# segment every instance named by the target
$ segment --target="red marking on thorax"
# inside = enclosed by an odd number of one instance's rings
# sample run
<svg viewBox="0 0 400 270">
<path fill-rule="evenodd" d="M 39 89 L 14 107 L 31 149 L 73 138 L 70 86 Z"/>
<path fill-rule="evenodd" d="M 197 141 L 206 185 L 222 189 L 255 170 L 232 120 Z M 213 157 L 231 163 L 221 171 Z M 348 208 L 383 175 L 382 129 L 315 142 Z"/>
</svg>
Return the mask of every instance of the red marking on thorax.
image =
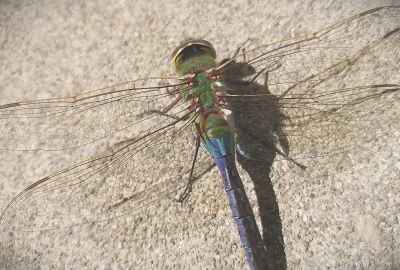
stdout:
<svg viewBox="0 0 400 270">
<path fill-rule="evenodd" d="M 193 89 L 197 83 L 197 79 L 196 78 L 197 74 L 202 73 L 206 74 L 207 78 L 207 83 L 214 83 L 218 78 L 219 80 L 220 70 L 215 69 L 211 69 L 211 71 L 207 71 L 210 69 L 198 69 L 193 71 L 194 76 L 192 75 L 186 75 L 182 78 L 182 82 L 187 85 L 189 91 Z M 223 87 L 213 88 L 213 92 L 215 95 L 218 103 L 225 103 L 226 97 L 227 95 L 225 90 Z M 193 112 L 198 108 L 198 96 L 191 93 L 189 93 L 189 97 L 188 101 L 190 102 L 188 109 Z M 181 93 L 173 102 L 164 109 L 164 113 L 170 110 L 178 104 L 183 97 Z M 181 91 L 181 87 L 174 87 L 171 91 L 167 91 L 170 93 Z"/>
</svg>

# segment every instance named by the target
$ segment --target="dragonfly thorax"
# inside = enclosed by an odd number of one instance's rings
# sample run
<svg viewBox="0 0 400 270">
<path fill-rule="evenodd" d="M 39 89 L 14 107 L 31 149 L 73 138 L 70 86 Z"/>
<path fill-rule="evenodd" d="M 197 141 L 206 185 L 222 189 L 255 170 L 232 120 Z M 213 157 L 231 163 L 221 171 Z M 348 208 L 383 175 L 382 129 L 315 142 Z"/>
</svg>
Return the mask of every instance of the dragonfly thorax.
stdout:
<svg viewBox="0 0 400 270">
<path fill-rule="evenodd" d="M 191 102 L 190 107 L 192 111 L 204 111 L 209 109 L 220 105 L 225 94 L 224 88 L 221 83 L 217 82 L 212 74 L 213 74 L 214 69 L 209 70 L 203 70 L 200 72 L 191 76 L 186 77 L 186 81 L 187 85 L 185 88 L 182 88 L 182 92 L 183 98 L 187 101 Z"/>
<path fill-rule="evenodd" d="M 197 126 L 204 145 L 213 158 L 217 158 L 230 155 L 234 152 L 234 136 L 227 120 L 227 117 L 219 105 L 220 103 L 220 94 L 225 92 L 220 83 L 213 81 L 212 71 L 206 71 L 196 74 L 196 76 L 191 78 L 194 81 L 193 86 L 188 94 L 188 99 L 192 100 L 195 110 L 199 115 Z"/>
</svg>

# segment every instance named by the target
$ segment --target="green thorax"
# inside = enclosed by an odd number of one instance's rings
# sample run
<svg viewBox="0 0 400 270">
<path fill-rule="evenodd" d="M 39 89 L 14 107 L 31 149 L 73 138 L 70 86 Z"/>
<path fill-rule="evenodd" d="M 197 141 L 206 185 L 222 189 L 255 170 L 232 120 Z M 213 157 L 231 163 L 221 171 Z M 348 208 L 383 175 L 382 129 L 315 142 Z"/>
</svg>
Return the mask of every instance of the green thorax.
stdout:
<svg viewBox="0 0 400 270">
<path fill-rule="evenodd" d="M 199 73 L 196 78 L 197 80 L 198 86 L 193 89 L 193 95 L 197 96 L 199 99 L 199 105 L 203 108 L 207 109 L 212 107 L 216 104 L 216 100 L 215 96 L 213 92 L 213 88 L 215 87 L 215 83 L 209 83 L 207 79 L 207 75 L 203 73 Z"/>
<path fill-rule="evenodd" d="M 222 138 L 230 129 L 225 117 L 217 108 L 217 99 L 214 92 L 214 88 L 221 88 L 222 86 L 219 82 L 210 81 L 205 70 L 216 66 L 215 60 L 207 56 L 200 56 L 189 59 L 182 63 L 181 70 L 189 70 L 191 71 L 184 74 L 195 74 L 194 79 L 194 84 L 191 88 L 187 88 L 182 91 L 185 100 L 189 100 L 193 97 L 197 97 L 197 109 L 201 111 L 204 118 L 203 125 L 200 126 L 201 132 L 203 133 L 203 137 L 208 138 Z"/>
<path fill-rule="evenodd" d="M 193 88 L 187 89 L 183 89 L 182 94 L 187 101 L 192 96 L 198 97 L 198 102 L 199 106 L 203 109 L 208 109 L 216 105 L 216 98 L 213 92 L 213 88 L 217 87 L 217 83 L 209 81 L 204 71 L 205 70 L 216 66 L 216 63 L 214 59 L 206 55 L 194 57 L 183 62 L 180 68 L 179 74 L 195 74 L 195 80 Z"/>
</svg>

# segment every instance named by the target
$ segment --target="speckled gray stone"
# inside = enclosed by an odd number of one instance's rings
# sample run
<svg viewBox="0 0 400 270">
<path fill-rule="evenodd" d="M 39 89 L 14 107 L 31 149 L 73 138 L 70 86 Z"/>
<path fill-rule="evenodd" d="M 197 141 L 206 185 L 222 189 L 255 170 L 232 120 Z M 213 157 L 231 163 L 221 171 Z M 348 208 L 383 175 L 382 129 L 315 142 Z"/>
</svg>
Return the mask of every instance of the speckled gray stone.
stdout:
<svg viewBox="0 0 400 270">
<path fill-rule="evenodd" d="M 232 55 L 248 38 L 262 44 L 316 31 L 355 14 L 383 5 L 390 5 L 394 1 L 277 1 L 185 1 L 0 1 L 0 104 L 18 101 L 71 95 L 125 81 L 148 76 L 168 76 L 173 74 L 169 61 L 170 52 L 186 37 L 205 38 L 213 43 L 221 59 Z M 274 163 L 272 182 L 278 203 L 285 246 L 283 256 L 287 258 L 287 269 L 398 269 L 400 265 L 400 226 L 399 222 L 400 188 L 399 134 L 391 134 L 386 140 L 390 147 L 383 150 L 368 144 L 371 150 L 338 159 L 332 158 L 325 167 L 316 165 L 311 172 L 298 172 L 284 162 Z M 11 232 L 0 228 L 0 269 L 248 269 L 247 263 L 220 182 L 218 172 L 214 169 L 202 177 L 187 203 L 180 205 L 171 198 L 150 206 L 144 213 L 128 215 L 115 220 L 54 231 L 36 232 Z M 4 209 L 8 202 L 27 186 L 42 177 L 95 153 L 96 149 L 89 148 L 77 151 L 36 153 L 0 152 L 0 209 Z M 240 169 L 253 204 L 257 206 L 249 175 Z"/>
</svg>

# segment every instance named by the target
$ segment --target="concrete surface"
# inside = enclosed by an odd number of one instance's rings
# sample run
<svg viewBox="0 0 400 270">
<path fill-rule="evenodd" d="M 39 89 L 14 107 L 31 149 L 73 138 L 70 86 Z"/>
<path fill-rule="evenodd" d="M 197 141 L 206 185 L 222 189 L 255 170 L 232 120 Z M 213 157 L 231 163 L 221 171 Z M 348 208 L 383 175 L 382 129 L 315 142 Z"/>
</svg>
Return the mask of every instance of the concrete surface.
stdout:
<svg viewBox="0 0 400 270">
<path fill-rule="evenodd" d="M 213 43 L 221 59 L 232 55 L 240 45 L 250 38 L 261 44 L 312 32 L 363 11 L 382 5 L 391 5 L 393 1 L 273 1 L 102 1 L 81 3 L 77 1 L 0 1 L 0 103 L 70 95 L 133 79 L 150 76 L 165 76 L 173 74 L 169 64 L 169 56 L 174 47 L 185 37 L 205 38 Z M 400 152 L 398 134 L 392 133 L 387 137 L 376 139 L 377 146 L 366 146 L 367 150 L 327 161 L 322 173 L 309 171 L 303 175 L 296 175 L 286 163 L 278 162 L 273 164 L 270 191 L 276 196 L 277 204 L 271 223 L 278 224 L 272 236 L 270 249 L 276 269 L 385 269 L 400 269 L 400 223 L 398 194 L 400 190 Z M 135 213 L 115 220 L 54 231 L 36 232 L 12 232 L 0 228 L 0 269 L 247 269 L 246 260 L 233 224 L 218 173 L 215 168 L 200 179 L 188 201 L 182 205 L 167 199 L 153 205 L 141 213 Z M 82 151 L 59 153 L 38 153 L 2 152 L 0 162 L 0 210 L 28 184 L 96 152 L 90 148 Z M 248 174 L 241 170 L 247 188 L 257 210 L 253 184 Z"/>
</svg>

